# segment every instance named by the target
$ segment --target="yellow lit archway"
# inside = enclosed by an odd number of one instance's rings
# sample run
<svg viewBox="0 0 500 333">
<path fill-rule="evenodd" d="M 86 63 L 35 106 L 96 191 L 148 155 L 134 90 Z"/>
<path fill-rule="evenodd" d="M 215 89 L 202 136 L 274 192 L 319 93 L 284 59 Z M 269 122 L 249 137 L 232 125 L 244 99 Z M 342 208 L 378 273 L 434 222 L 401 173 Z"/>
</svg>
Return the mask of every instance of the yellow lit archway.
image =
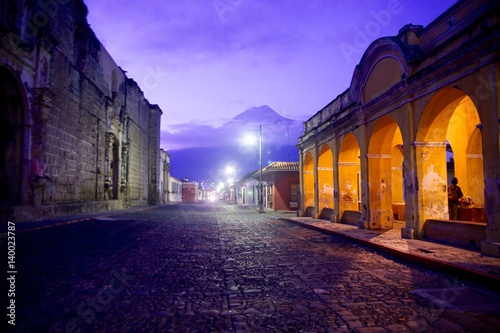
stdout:
<svg viewBox="0 0 500 333">
<path fill-rule="evenodd" d="M 360 211 L 361 186 L 360 167 L 360 162 L 359 157 L 360 151 L 358 142 L 353 134 L 349 133 L 343 139 L 339 153 L 338 169 L 339 177 L 339 209 L 339 216 L 342 216 L 345 210 L 351 210 Z"/>
<path fill-rule="evenodd" d="M 470 97 L 461 90 L 454 88 L 446 88 L 435 94 L 427 104 L 420 119 L 415 146 L 417 153 L 417 169 L 419 181 L 419 213 L 422 221 L 431 218 L 448 219 L 448 210 L 447 191 L 448 181 L 447 158 L 447 149 L 448 143 L 453 153 L 453 163 L 448 163 L 453 165 L 452 172 L 458 180 L 464 194 L 471 197 L 478 206 L 484 206 L 484 178 L 481 134 L 478 126 L 481 122 L 476 108 Z"/>
<path fill-rule="evenodd" d="M 383 116 L 377 123 L 373 131 L 370 141 L 368 151 L 369 186 L 370 210 L 370 228 L 375 229 L 381 228 L 386 229 L 392 228 L 395 213 L 398 214 L 399 210 L 404 211 L 404 201 L 402 204 L 403 194 L 403 182 L 402 167 L 403 161 L 402 146 L 403 142 L 401 132 L 398 125 L 391 116 Z M 398 200 L 398 204 L 393 206 L 394 200 Z"/>
<path fill-rule="evenodd" d="M 333 156 L 332 151 L 328 144 L 324 144 L 320 151 L 318 162 L 318 187 L 319 209 L 319 213 L 325 208 L 334 209 L 334 191 L 333 168 Z"/>
<path fill-rule="evenodd" d="M 304 205 L 303 209 L 305 210 L 309 207 L 314 207 L 315 196 L 314 195 L 314 164 L 313 157 L 310 151 L 305 154 L 303 165 L 303 199 Z"/>
</svg>

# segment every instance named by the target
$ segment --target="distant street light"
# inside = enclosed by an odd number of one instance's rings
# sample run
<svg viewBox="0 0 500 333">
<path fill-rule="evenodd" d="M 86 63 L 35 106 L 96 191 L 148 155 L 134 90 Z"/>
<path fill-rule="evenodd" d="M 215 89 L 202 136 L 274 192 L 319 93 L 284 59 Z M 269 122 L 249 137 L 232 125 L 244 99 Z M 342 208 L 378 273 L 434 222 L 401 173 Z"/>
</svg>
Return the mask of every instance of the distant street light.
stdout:
<svg viewBox="0 0 500 333">
<path fill-rule="evenodd" d="M 235 181 L 236 181 L 235 175 L 236 167 L 234 166 L 228 166 L 226 169 L 226 173 L 232 175 L 232 178 L 229 178 L 228 181 L 228 185 L 229 187 L 231 183 L 233 183 L 234 193 L 234 203 L 237 204 L 237 200 L 236 185 Z"/>
<path fill-rule="evenodd" d="M 249 134 L 247 135 L 246 135 L 243 141 L 244 141 L 244 144 L 249 145 L 253 145 L 257 139 L 256 138 L 255 136 Z M 248 130 L 251 131 L 253 130 Z M 257 131 L 256 129 L 255 131 Z"/>
<path fill-rule="evenodd" d="M 259 213 L 265 213 L 264 206 L 263 193 L 262 172 L 262 125 L 259 125 L 259 157 L 260 161 L 259 162 L 260 166 L 259 187 L 260 191 L 259 196 Z M 255 139 L 253 136 L 247 135 L 244 141 L 248 144 L 253 144 L 254 141 L 255 143 Z M 256 130 L 249 130 L 252 131 L 258 131 Z"/>
</svg>

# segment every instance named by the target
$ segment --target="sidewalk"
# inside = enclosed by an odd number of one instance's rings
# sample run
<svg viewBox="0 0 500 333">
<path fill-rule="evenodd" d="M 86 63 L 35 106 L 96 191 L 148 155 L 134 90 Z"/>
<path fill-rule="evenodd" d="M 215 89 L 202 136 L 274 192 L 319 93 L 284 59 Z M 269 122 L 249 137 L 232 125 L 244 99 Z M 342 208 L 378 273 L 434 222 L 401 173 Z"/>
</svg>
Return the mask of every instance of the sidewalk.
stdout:
<svg viewBox="0 0 500 333">
<path fill-rule="evenodd" d="M 105 211 L 84 213 L 82 214 L 47 218 L 29 221 L 20 222 L 16 224 L 16 232 L 20 232 L 31 231 L 45 228 L 49 227 L 65 225 L 88 220 L 96 218 L 102 218 L 126 214 L 146 210 L 157 208 L 158 206 L 151 205 L 153 206 L 140 206 L 116 210 Z"/>
<path fill-rule="evenodd" d="M 401 238 L 400 230 L 365 230 L 349 225 L 305 217 L 297 217 L 281 212 L 268 212 L 282 220 L 287 221 L 314 230 L 328 234 L 340 236 L 362 244 L 375 250 L 392 256 L 402 260 L 470 279 L 493 288 L 500 288 L 500 258 L 484 256 L 478 252 L 423 240 Z"/>
</svg>

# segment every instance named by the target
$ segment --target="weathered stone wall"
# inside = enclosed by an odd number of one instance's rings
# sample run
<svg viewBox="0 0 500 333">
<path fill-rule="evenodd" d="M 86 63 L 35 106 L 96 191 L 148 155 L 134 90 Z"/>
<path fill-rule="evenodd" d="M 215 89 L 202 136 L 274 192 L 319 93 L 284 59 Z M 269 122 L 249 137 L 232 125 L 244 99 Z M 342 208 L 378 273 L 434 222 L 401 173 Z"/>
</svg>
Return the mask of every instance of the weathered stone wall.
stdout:
<svg viewBox="0 0 500 333">
<path fill-rule="evenodd" d="M 52 62 L 53 66 L 50 78 L 51 85 L 50 89 L 55 95 L 50 107 L 46 122 L 46 137 L 42 159 L 45 165 L 45 174 L 52 179 L 43 193 L 43 204 L 67 202 L 99 200 L 103 197 L 103 174 L 99 172 L 99 168 L 103 168 L 104 157 L 105 121 L 105 115 L 104 94 L 92 82 L 73 66 L 63 54 L 55 50 L 52 54 Z"/>
<path fill-rule="evenodd" d="M 161 109 L 157 106 L 155 106 L 150 109 L 149 133 L 150 133 L 149 141 L 148 145 L 150 150 L 149 158 L 152 165 L 150 168 L 150 180 L 148 198 L 148 204 L 158 204 L 162 202 L 162 199 L 160 193 L 160 188 L 161 178 L 160 173 L 162 173 L 162 165 L 160 164 L 161 158 L 159 149 L 155 149 L 152 147 L 159 147 L 160 141 L 160 123 Z M 156 163 L 156 168 L 154 167 L 154 163 Z"/>
<path fill-rule="evenodd" d="M 87 9 L 82 0 L 59 0 L 47 1 L 23 0 L 13 7 L 2 1 L 0 10 L 11 11 L 0 19 L 0 71 L 5 74 L 0 79 L 2 90 L 1 95 L 10 101 L 2 106 L 1 115 L 15 124 L 15 113 L 22 113 L 22 124 L 17 125 L 1 145 L 0 188 L 0 208 L 3 216 L 20 221 L 34 218 L 99 210 L 114 209 L 157 202 L 159 174 L 159 129 L 161 110 L 157 105 L 150 104 L 135 81 L 127 77 L 101 44 L 86 21 Z M 11 162 L 10 153 L 13 149 L 20 158 L 20 162 Z M 13 178 L 7 170 L 21 167 Z"/>
</svg>

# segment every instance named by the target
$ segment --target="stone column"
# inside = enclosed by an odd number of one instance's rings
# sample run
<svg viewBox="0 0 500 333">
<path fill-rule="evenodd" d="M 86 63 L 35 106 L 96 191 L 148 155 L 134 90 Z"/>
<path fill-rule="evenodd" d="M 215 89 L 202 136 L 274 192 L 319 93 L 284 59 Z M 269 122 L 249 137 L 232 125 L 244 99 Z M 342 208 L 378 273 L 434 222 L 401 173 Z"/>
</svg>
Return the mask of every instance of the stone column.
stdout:
<svg viewBox="0 0 500 333">
<path fill-rule="evenodd" d="M 392 192 L 392 182 L 391 175 L 392 171 L 391 166 L 391 155 L 385 154 L 367 154 L 366 156 L 368 161 L 369 175 L 368 187 L 369 227 L 371 229 L 392 229 L 393 220 L 392 201 L 391 190 Z"/>
<path fill-rule="evenodd" d="M 333 195 L 334 201 L 334 211 L 332 215 L 331 222 L 340 222 L 340 217 L 339 213 L 340 209 L 339 182 L 338 156 L 339 144 L 339 139 L 334 137 L 332 144 L 333 166 L 332 164 L 333 170 L 333 181 L 334 191 Z"/>
<path fill-rule="evenodd" d="M 159 199 L 158 195 L 159 191 L 160 169 L 160 121 L 162 112 L 160 108 L 156 105 L 150 105 L 149 108 L 150 115 L 149 120 L 149 135 L 150 139 L 149 144 L 149 163 L 150 175 L 148 193 L 148 204 L 155 205 L 159 203 Z"/>
<path fill-rule="evenodd" d="M 129 149 L 130 145 L 129 134 L 129 115 L 125 105 L 122 105 L 120 112 L 120 120 L 122 124 L 122 131 L 123 129 L 121 146 L 120 173 L 120 187 L 119 189 L 121 194 L 122 201 L 124 206 L 127 207 L 129 203 L 128 191 L 129 157 Z"/>
<path fill-rule="evenodd" d="M 115 136 L 112 132 L 107 132 L 106 135 L 105 151 L 104 164 L 104 198 L 105 200 L 109 199 L 113 189 L 112 180 L 113 174 L 112 176 L 111 159 L 111 155 L 113 154 L 112 150 L 113 148 L 113 144 L 115 140 Z"/>
<path fill-rule="evenodd" d="M 297 217 L 302 217 L 303 215 L 304 209 L 303 190 L 301 185 L 304 184 L 303 178 L 303 164 L 304 152 L 302 147 L 299 147 L 299 184 L 297 196 L 297 205 L 298 203 L 297 212 Z"/>
<path fill-rule="evenodd" d="M 163 165 L 163 169 L 164 177 L 163 175 L 164 183 L 164 192 L 162 193 L 162 197 L 164 198 L 166 194 L 166 199 L 162 200 L 166 203 L 169 203 L 170 201 L 170 163 L 166 160 L 165 160 Z"/>
<path fill-rule="evenodd" d="M 417 193 L 418 197 L 418 206 L 414 209 L 418 209 L 419 223 L 415 231 L 420 239 L 422 237 L 424 224 L 427 219 L 448 219 L 447 179 L 446 160 L 446 142 L 413 142 L 412 145 L 416 150 L 416 154 L 418 185 Z"/>
<path fill-rule="evenodd" d="M 120 164 L 121 172 L 120 191 L 124 200 L 124 204 L 128 204 L 128 176 L 129 154 L 129 141 L 130 140 L 126 139 L 122 142 L 121 159 L 121 166 Z"/>
</svg>

